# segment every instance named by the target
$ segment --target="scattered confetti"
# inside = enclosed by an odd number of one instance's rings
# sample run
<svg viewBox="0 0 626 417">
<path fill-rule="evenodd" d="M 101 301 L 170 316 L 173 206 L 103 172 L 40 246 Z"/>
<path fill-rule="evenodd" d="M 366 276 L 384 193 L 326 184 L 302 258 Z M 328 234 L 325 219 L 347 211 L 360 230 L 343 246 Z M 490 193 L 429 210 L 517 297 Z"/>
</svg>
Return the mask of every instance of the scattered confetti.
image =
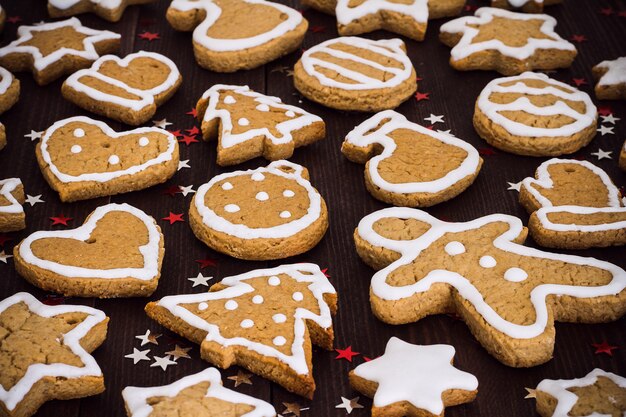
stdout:
<svg viewBox="0 0 626 417">
<path fill-rule="evenodd" d="M 177 171 L 179 171 L 184 168 L 191 168 L 189 164 L 189 160 L 180 160 L 178 166 Z"/>
<path fill-rule="evenodd" d="M 168 366 L 177 364 L 178 363 L 170 359 L 169 355 L 168 355 L 161 357 L 157 356 L 153 356 L 154 362 L 149 366 L 152 367 L 159 367 L 164 371 L 166 371 Z"/>
<path fill-rule="evenodd" d="M 146 31 L 145 31 L 137 35 L 139 38 L 145 40 L 152 42 L 152 41 L 160 39 L 160 35 L 158 33 L 154 33 Z"/>
<path fill-rule="evenodd" d="M 571 42 L 572 41 L 575 42 L 580 43 L 588 41 L 588 39 L 585 35 L 575 34 L 570 37 Z"/>
<path fill-rule="evenodd" d="M 201 273 L 197 273 L 199 274 L 195 277 L 188 278 L 189 281 L 193 282 L 192 288 L 200 285 L 207 286 L 208 286 L 208 281 L 212 279 L 214 277 L 210 276 L 206 277 Z"/>
<path fill-rule="evenodd" d="M 245 384 L 252 385 L 251 379 L 252 375 L 252 374 L 244 372 L 240 370 L 239 370 L 236 375 L 230 376 L 226 378 L 233 381 L 234 381 L 234 386 L 235 388 L 239 386 L 240 385 Z"/>
<path fill-rule="evenodd" d="M 183 135 L 180 129 L 176 130 L 169 130 L 167 131 L 173 135 L 178 138 L 179 137 L 183 136 Z"/>
<path fill-rule="evenodd" d="M 19 22 L 23 20 L 22 19 L 20 16 L 10 16 L 5 20 L 9 23 L 14 24 Z"/>
<path fill-rule="evenodd" d="M 522 181 L 516 182 L 518 183 L 507 182 L 508 186 L 507 190 L 514 190 L 519 192 L 521 187 Z"/>
<path fill-rule="evenodd" d="M 5 243 L 9 241 L 13 240 L 13 238 L 3 234 L 0 234 L 0 246 L 4 246 Z"/>
<path fill-rule="evenodd" d="M 25 134 L 24 137 L 28 138 L 32 141 L 34 141 L 41 138 L 44 132 L 45 131 L 37 131 L 31 130 L 29 134 Z"/>
<path fill-rule="evenodd" d="M 486 148 L 482 148 L 478 149 L 479 154 L 483 156 L 491 156 L 496 154 L 496 152 L 493 148 L 485 147 Z"/>
<path fill-rule="evenodd" d="M 133 353 L 125 355 L 124 357 L 133 360 L 133 364 L 137 364 L 139 362 L 143 360 L 150 361 L 150 359 L 147 355 L 150 351 L 150 349 L 144 350 L 141 351 L 136 348 L 133 348 Z"/>
<path fill-rule="evenodd" d="M 48 218 L 53 222 L 52 225 L 61 225 L 68 226 L 68 222 L 74 219 L 70 217 L 66 217 L 63 215 L 59 215 L 61 216 L 52 217 Z"/>
<path fill-rule="evenodd" d="M 175 344 L 175 349 L 164 353 L 173 357 L 174 362 L 180 358 L 184 358 L 189 359 L 191 358 L 188 353 L 192 348 L 190 347 L 182 347 L 177 344 Z"/>
<path fill-rule="evenodd" d="M 609 344 L 605 341 L 601 343 L 592 343 L 592 346 L 596 349 L 594 353 L 599 354 L 604 353 L 610 356 L 613 356 L 613 350 L 619 349 L 618 348 L 618 346 L 614 346 Z"/>
<path fill-rule="evenodd" d="M 192 194 L 196 192 L 197 191 L 193 190 L 193 185 L 188 185 L 190 186 L 179 186 L 180 191 L 181 192 L 185 198 L 188 194 Z"/>
<path fill-rule="evenodd" d="M 152 121 L 154 126 L 162 129 L 166 129 L 167 127 L 168 126 L 174 124 L 170 122 L 169 123 L 165 117 L 164 119 L 158 120 L 154 120 Z"/>
<path fill-rule="evenodd" d="M 336 360 L 341 359 L 345 359 L 352 363 L 352 357 L 359 355 L 359 352 L 354 352 L 351 347 L 351 346 L 346 347 L 348 348 L 342 349 L 335 349 L 335 350 L 338 354 L 335 358 Z"/>
<path fill-rule="evenodd" d="M 352 414 L 350 413 L 355 409 L 359 409 L 364 407 L 362 405 L 358 403 L 359 398 L 361 397 L 357 397 L 350 399 L 348 399 L 342 396 L 341 395 L 341 399 L 342 403 L 335 406 L 337 407 L 334 408 L 341 409 L 345 409 L 348 414 Z"/>
<path fill-rule="evenodd" d="M 607 159 L 612 159 L 611 155 L 612 153 L 612 151 L 603 151 L 602 149 L 598 149 L 598 151 L 596 152 L 591 153 L 591 155 L 597 156 L 598 160 Z"/>
<path fill-rule="evenodd" d="M 601 127 L 596 130 L 603 136 L 606 134 L 614 134 L 613 129 L 615 128 L 612 126 L 599 126 Z"/>
<path fill-rule="evenodd" d="M 297 403 L 291 403 L 283 402 L 283 407 L 284 405 L 285 409 L 282 413 L 287 415 L 292 414 L 296 416 L 296 417 L 300 417 L 301 415 L 301 411 L 304 411 L 309 409 L 307 408 L 303 408 Z"/>
<path fill-rule="evenodd" d="M 200 132 L 200 131 L 197 126 L 194 126 L 190 129 L 185 129 L 185 130 L 189 136 L 190 135 L 194 136 L 199 134 Z"/>
<path fill-rule="evenodd" d="M 196 108 L 192 108 L 190 111 L 186 112 L 186 114 L 191 116 L 195 118 L 197 117 L 197 112 Z"/>
<path fill-rule="evenodd" d="M 178 222 L 184 222 L 183 216 L 184 214 L 182 213 L 178 214 L 170 212 L 169 211 L 169 215 L 161 219 L 163 220 L 167 220 L 170 224 L 171 225 Z"/>
<path fill-rule="evenodd" d="M 429 100 L 429 96 L 430 94 L 429 92 L 425 93 L 416 92 L 415 97 L 418 102 L 424 100 Z"/>
<path fill-rule="evenodd" d="M 162 194 L 168 195 L 172 197 L 181 192 L 180 186 L 173 185 L 167 187 L 162 190 Z"/>
<path fill-rule="evenodd" d="M 526 399 L 532 399 L 536 398 L 536 390 L 534 389 L 525 387 L 526 392 L 527 390 L 527 395 L 523 398 Z"/>
<path fill-rule="evenodd" d="M 200 141 L 197 139 L 196 139 L 195 135 L 184 135 L 183 134 L 182 139 L 178 139 L 178 142 L 183 143 L 188 146 L 192 143 L 196 143 Z"/>
<path fill-rule="evenodd" d="M 588 85 L 588 83 L 585 78 L 572 78 L 572 82 L 578 87 L 582 86 L 583 85 Z"/>
<path fill-rule="evenodd" d="M 150 343 L 155 345 L 159 345 L 157 339 L 162 336 L 160 335 L 162 334 L 154 334 L 149 330 L 147 330 L 145 334 L 141 335 L 135 336 L 135 338 L 141 340 L 141 342 L 140 346 L 144 346 L 146 344 Z"/>
<path fill-rule="evenodd" d="M 26 194 L 26 197 L 25 202 L 30 204 L 31 207 L 38 203 L 44 203 L 45 201 L 41 199 L 42 195 L 41 194 L 39 195 L 33 196 Z"/>
<path fill-rule="evenodd" d="M 210 266 L 212 267 L 217 266 L 217 261 L 216 261 L 212 259 L 198 259 L 200 260 L 195 260 L 196 263 L 198 263 L 200 268 L 203 269 Z"/>
<path fill-rule="evenodd" d="M 598 114 L 602 116 L 605 116 L 613 114 L 613 112 L 610 106 L 606 106 L 599 106 L 598 109 Z"/>
<path fill-rule="evenodd" d="M 8 263 L 7 261 L 8 259 L 13 257 L 13 255 L 7 255 L 3 249 L 1 252 L 0 250 L 0 262 L 2 262 L 6 264 Z"/>
<path fill-rule="evenodd" d="M 601 115 L 602 121 L 602 123 L 607 123 L 614 124 L 618 121 L 622 119 L 615 117 L 614 117 L 612 113 L 610 113 L 606 115 Z"/>
<path fill-rule="evenodd" d="M 429 121 L 430 124 L 433 125 L 437 123 L 444 123 L 444 115 L 438 115 L 430 114 L 430 116 L 425 118 L 424 119 L 424 120 Z"/>
</svg>

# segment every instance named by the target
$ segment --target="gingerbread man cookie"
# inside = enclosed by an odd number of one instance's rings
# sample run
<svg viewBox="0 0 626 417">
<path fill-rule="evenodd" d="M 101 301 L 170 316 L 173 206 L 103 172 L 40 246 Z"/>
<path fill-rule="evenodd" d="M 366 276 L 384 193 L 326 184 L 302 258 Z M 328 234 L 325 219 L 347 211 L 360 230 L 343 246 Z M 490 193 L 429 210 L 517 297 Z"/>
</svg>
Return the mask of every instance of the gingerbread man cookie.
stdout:
<svg viewBox="0 0 626 417">
<path fill-rule="evenodd" d="M 477 99 L 473 119 L 474 126 L 479 135 L 491 145 L 499 149 L 521 155 L 540 156 L 554 156 L 573 153 L 590 143 L 596 134 L 597 122 L 597 110 L 588 94 L 566 84 L 552 79 L 545 74 L 526 72 L 521 75 L 496 79 L 487 84 Z"/>
<path fill-rule="evenodd" d="M 139 190 L 167 181 L 177 170 L 179 158 L 178 142 L 170 132 L 154 127 L 146 127 L 118 133 L 114 131 L 106 124 L 83 116 L 78 116 L 56 122 L 46 130 L 36 148 L 37 160 L 44 177 L 53 189 L 58 192 L 61 200 L 66 202 L 99 197 Z"/>
<path fill-rule="evenodd" d="M 312 373 L 312 343 L 327 350 L 332 350 L 334 336 L 332 319 L 337 307 L 337 296 L 335 290 L 319 267 L 313 264 L 302 263 L 252 271 L 241 275 L 224 278 L 220 283 L 213 285 L 207 293 L 169 296 L 145 306 L 147 314 L 164 326 L 200 345 L 202 358 L 224 369 L 236 364 L 279 384 L 288 390 L 311 399 L 316 386 Z"/>
<path fill-rule="evenodd" d="M 618 266 L 592 258 L 550 253 L 523 246 L 527 232 L 518 218 L 502 214 L 489 215 L 468 222 L 452 223 L 441 221 L 421 210 L 406 208 L 390 208 L 377 211 L 363 218 L 354 233 L 358 255 L 369 265 L 380 270 L 371 278 L 370 299 L 374 314 L 383 321 L 392 324 L 412 323 L 432 314 L 456 312 L 487 351 L 504 364 L 514 367 L 527 367 L 542 364 L 552 357 L 555 339 L 554 321 L 592 323 L 616 320 L 626 313 L 626 272 Z"/>
<path fill-rule="evenodd" d="M 540 13 L 543 11 L 543 7 L 551 5 L 558 4 L 562 2 L 562 0 L 491 0 L 491 6 L 496 8 L 511 9 L 517 10 L 528 13 Z"/>
<path fill-rule="evenodd" d="M 458 195 L 473 183 L 482 165 L 482 161 L 477 150 L 468 143 L 444 133 L 439 133 L 408 121 L 402 114 L 389 110 L 377 114 L 364 122 L 348 134 L 342 146 L 342 153 L 351 161 L 366 164 L 365 171 L 366 188 L 376 199 L 399 206 L 427 207 L 450 199 Z"/>
<path fill-rule="evenodd" d="M 328 227 L 328 214 L 325 201 L 308 180 L 308 172 L 304 167 L 281 159 L 272 163 L 266 167 L 253 170 L 231 172 L 215 176 L 207 183 L 199 187 L 191 203 L 189 214 L 190 225 L 196 237 L 213 249 L 239 259 L 254 260 L 282 259 L 308 251 L 320 242 Z"/>
<path fill-rule="evenodd" d="M 157 108 L 171 98 L 182 82 L 182 78 L 176 65 L 168 58 L 160 54 L 152 52 L 139 51 L 122 58 L 112 55 L 103 56 L 99 59 L 88 69 L 81 70 L 73 74 L 63 83 L 62 90 L 63 97 L 80 107 L 92 112 L 135 126 L 150 120 L 156 112 Z"/>
<path fill-rule="evenodd" d="M 128 417 L 166 417 L 174 415 L 186 416 L 193 409 L 195 417 L 225 416 L 257 417 L 276 417 L 276 412 L 273 406 L 266 402 L 224 387 L 222 384 L 220 372 L 215 368 L 208 368 L 198 373 L 187 376 L 168 385 L 144 388 L 136 387 L 126 387 L 122 392 L 126 407 Z"/>
<path fill-rule="evenodd" d="M 475 11 L 475 15 L 458 18 L 442 25 L 440 29 L 440 40 L 451 48 L 450 66 L 458 70 L 495 70 L 504 75 L 517 75 L 529 70 L 548 70 L 569 67 L 577 55 L 577 51 L 573 44 L 560 37 L 554 30 L 557 23 L 553 17 L 543 14 L 530 14 L 518 13 L 496 8 L 483 7 Z"/>
<path fill-rule="evenodd" d="M 46 290 L 69 296 L 110 298 L 110 297 L 150 296 L 155 290 L 158 283 L 164 252 L 163 234 L 154 219 L 142 211 L 127 204 L 109 204 L 99 207 L 90 214 L 83 225 L 75 229 L 56 231 L 39 231 L 30 235 L 14 248 L 15 266 L 18 273 L 32 284 Z"/>
<path fill-rule="evenodd" d="M 10 178 L 8 179 L 0 180 L 0 232 L 10 232 L 24 229 L 26 227 L 25 220 L 25 214 L 22 205 L 25 201 L 25 195 L 23 185 L 19 178 Z"/>
<path fill-rule="evenodd" d="M 105 389 L 102 371 L 90 353 L 102 344 L 106 338 L 108 318 L 102 311 L 82 305 L 68 305 L 50 306 L 43 304 L 28 293 L 22 292 L 0 301 L 0 334 L 2 341 L 0 352 L 0 414 L 9 417 L 30 417 L 47 401 L 57 399 L 66 400 L 99 394 Z"/>
<path fill-rule="evenodd" d="M 103 54 L 112 53 L 119 49 L 121 36 L 114 32 L 97 30 L 83 26 L 77 18 L 71 18 L 67 20 L 31 26 L 19 26 L 18 31 L 18 38 L 6 46 L 0 49 L 0 65 L 13 72 L 30 70 L 39 85 L 45 85 L 63 76 L 89 66 Z"/>
<path fill-rule="evenodd" d="M 582 378 L 569 380 L 553 380 L 545 379 L 540 382 L 535 391 L 537 412 L 543 417 L 594 416 L 607 416 L 620 417 L 626 414 L 626 378 L 597 368 Z"/>
<path fill-rule="evenodd" d="M 622 201 L 622 196 L 605 171 L 587 161 L 552 159 L 541 164 L 536 171 L 535 178 L 527 178 L 523 180 L 519 195 L 520 202 L 530 214 L 529 227 L 531 235 L 536 242 L 545 247 L 573 249 L 585 249 L 591 247 L 602 247 L 626 244 L 626 209 Z"/>
<path fill-rule="evenodd" d="M 410 59 L 406 54 L 405 43 L 399 39 L 379 40 L 372 40 L 356 37 L 342 37 L 326 41 L 307 50 L 296 64 L 294 70 L 294 85 L 306 97 L 325 106 L 341 110 L 351 110 L 372 112 L 395 108 L 410 97 L 417 90 L 416 74 Z"/>
<path fill-rule="evenodd" d="M 112 22 L 116 22 L 120 20 L 126 8 L 131 5 L 145 4 L 153 2 L 156 0 L 111 0 L 107 1 L 97 0 L 48 0 L 48 12 L 50 16 L 54 18 L 71 16 L 84 13 L 94 13 L 104 19 Z"/>
<path fill-rule="evenodd" d="M 383 355 L 358 366 L 349 373 L 350 383 L 353 388 L 373 399 L 372 416 L 393 416 L 426 417 L 443 416 L 445 407 L 471 402 L 477 394 L 478 381 L 474 375 L 459 370 L 452 365 L 455 352 L 454 346 L 441 344 L 437 345 L 416 345 L 408 343 L 393 336 L 388 342 Z"/>
<path fill-rule="evenodd" d="M 594 89 L 597 98 L 603 100 L 626 100 L 626 56 L 611 60 L 606 60 L 601 62 L 592 68 L 593 76 L 598 81 Z"/>
<path fill-rule="evenodd" d="M 269 160 L 287 159 L 293 155 L 294 148 L 308 145 L 325 137 L 325 124 L 322 119 L 297 107 L 281 103 L 280 98 L 268 96 L 252 91 L 246 86 L 235 86 L 218 84 L 207 90 L 197 104 L 196 108 L 204 140 L 218 139 L 217 164 L 223 166 L 237 164 L 261 156 Z"/>
<path fill-rule="evenodd" d="M 282 4 L 261 0 L 173 0 L 169 6 L 166 16 L 168 21 L 174 29 L 181 31 L 193 31 L 193 47 L 196 60 L 201 67 L 218 72 L 233 72 L 238 70 L 255 68 L 296 50 L 301 44 L 308 28 L 308 23 L 301 13 Z"/>
</svg>

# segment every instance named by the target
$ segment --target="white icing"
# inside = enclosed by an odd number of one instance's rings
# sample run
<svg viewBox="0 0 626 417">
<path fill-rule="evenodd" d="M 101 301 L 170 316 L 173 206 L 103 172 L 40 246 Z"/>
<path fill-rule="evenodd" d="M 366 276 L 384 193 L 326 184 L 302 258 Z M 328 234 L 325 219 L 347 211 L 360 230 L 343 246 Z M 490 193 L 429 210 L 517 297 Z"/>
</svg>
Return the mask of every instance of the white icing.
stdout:
<svg viewBox="0 0 626 417">
<path fill-rule="evenodd" d="M 285 112 L 285 115 L 290 118 L 295 117 L 295 112 L 291 111 L 293 110 L 287 110 L 289 111 Z"/>
<path fill-rule="evenodd" d="M 255 304 L 261 304 L 265 301 L 264 300 L 263 296 L 259 295 L 255 295 L 252 299 L 252 302 Z"/>
<path fill-rule="evenodd" d="M 586 214 L 608 213 L 617 214 L 626 214 L 626 207 L 607 207 L 601 208 L 577 206 L 571 206 L 543 207 L 536 211 L 535 213 L 542 226 L 547 229 L 558 232 L 599 232 L 626 229 L 626 220 L 617 221 L 598 224 L 581 225 L 569 223 L 555 223 L 549 219 L 548 215 L 559 213 Z"/>
<path fill-rule="evenodd" d="M 596 67 L 608 70 L 601 77 L 598 81 L 598 86 L 612 86 L 626 83 L 626 55 L 625 57 L 621 57 L 614 60 L 606 60 L 599 63 Z"/>
<path fill-rule="evenodd" d="M 250 123 L 248 119 L 244 118 L 240 118 L 238 121 L 238 124 L 241 126 L 248 126 Z"/>
<path fill-rule="evenodd" d="M 373 400 L 374 407 L 384 407 L 397 403 L 407 401 L 419 410 L 425 410 L 433 415 L 443 415 L 444 409 L 443 397 L 444 392 L 455 389 L 469 391 L 478 390 L 478 381 L 474 375 L 459 370 L 451 364 L 455 354 L 454 346 L 441 344 L 437 345 L 414 345 L 393 337 L 388 341 L 384 355 L 358 366 L 354 370 L 354 374 L 359 377 L 378 384 Z"/>
<path fill-rule="evenodd" d="M 229 95 L 227 95 L 224 100 L 224 103 L 227 104 L 233 104 L 237 102 L 235 98 L 233 96 Z"/>
<path fill-rule="evenodd" d="M 230 310 L 235 310 L 238 308 L 238 304 L 236 301 L 232 300 L 228 300 L 225 304 L 225 309 Z"/>
<path fill-rule="evenodd" d="M 516 282 L 520 282 L 525 280 L 528 276 L 527 272 L 520 268 L 516 267 L 508 268 L 505 272 L 504 277 L 507 281 Z"/>
<path fill-rule="evenodd" d="M 293 300 L 298 302 L 303 300 L 304 298 L 303 294 L 300 292 L 294 292 L 292 295 Z"/>
<path fill-rule="evenodd" d="M 221 187 L 224 190 L 229 190 L 233 189 L 233 185 L 229 182 L 224 182 Z"/>
<path fill-rule="evenodd" d="M 265 201 L 269 199 L 269 195 L 265 192 L 260 192 L 256 194 L 255 198 L 260 201 Z"/>
<path fill-rule="evenodd" d="M 139 146 L 144 147 L 148 145 L 149 143 L 149 138 L 145 137 L 141 137 L 139 140 Z"/>
<path fill-rule="evenodd" d="M 16 214 L 23 213 L 24 209 L 18 200 L 12 194 L 22 183 L 19 178 L 10 178 L 8 179 L 0 180 L 0 195 L 8 200 L 10 204 L 5 206 L 0 206 L 0 214 Z"/>
<path fill-rule="evenodd" d="M 90 307 L 79 305 L 68 305 L 50 306 L 43 304 L 31 295 L 22 291 L 10 297 L 0 301 L 0 314 L 11 306 L 21 302 L 25 303 L 31 312 L 43 317 L 52 317 L 57 315 L 77 312 L 87 314 L 86 318 L 67 333 L 63 334 L 61 343 L 73 354 L 80 358 L 83 366 L 77 366 L 61 363 L 38 363 L 30 365 L 23 376 L 7 391 L 0 384 L 0 400 L 11 413 L 37 382 L 48 377 L 61 377 L 70 379 L 88 376 L 102 377 L 102 372 L 94 358 L 82 348 L 80 342 L 93 327 L 107 319 L 104 312 Z"/>
<path fill-rule="evenodd" d="M 291 213 L 288 211 L 283 211 L 278 215 L 282 218 L 286 219 L 291 217 Z"/>
<path fill-rule="evenodd" d="M 465 253 L 466 249 L 464 245 L 460 242 L 456 241 L 452 241 L 452 242 L 447 243 L 444 249 L 449 255 L 453 256 Z"/>
<path fill-rule="evenodd" d="M 126 279 L 133 278 L 145 281 L 151 280 L 158 276 L 160 272 L 159 259 L 160 245 L 162 237 L 154 219 L 142 211 L 127 204 L 115 204 L 111 203 L 97 208 L 88 218 L 84 224 L 76 229 L 55 231 L 40 231 L 33 233 L 23 240 L 19 246 L 19 254 L 26 263 L 68 278 Z M 135 267 L 100 269 L 95 269 L 77 266 L 66 265 L 37 257 L 32 251 L 31 246 L 37 240 L 49 238 L 72 239 L 82 241 L 89 240 L 99 221 L 107 214 L 116 211 L 125 212 L 135 217 L 145 225 L 148 236 L 148 242 L 138 248 L 143 258 L 143 264 L 141 268 Z"/>
<path fill-rule="evenodd" d="M 201 311 L 203 311 L 207 309 L 208 308 L 208 304 L 206 303 L 199 303 L 198 305 L 198 309 Z"/>
<path fill-rule="evenodd" d="M 530 2 L 538 4 L 543 4 L 544 0 L 507 0 L 508 4 L 512 6 L 514 8 L 521 8 L 525 5 Z"/>
<path fill-rule="evenodd" d="M 252 174 L 251 179 L 254 181 L 262 181 L 266 178 L 265 177 L 262 172 L 258 171 Z"/>
<path fill-rule="evenodd" d="M 266 112 L 270 111 L 270 109 L 269 105 L 265 104 L 260 104 L 256 106 L 256 110 L 264 112 Z"/>
<path fill-rule="evenodd" d="M 107 10 L 112 11 L 122 6 L 123 0 L 87 0 L 92 4 L 98 8 Z M 48 0 L 48 4 L 52 6 L 57 9 L 64 10 L 68 9 L 85 0 Z"/>
<path fill-rule="evenodd" d="M 290 198 L 296 195 L 295 194 L 292 190 L 284 190 L 283 192 L 283 196 L 289 198 Z"/>
<path fill-rule="evenodd" d="M 244 319 L 240 324 L 241 327 L 244 328 L 250 328 L 254 326 L 254 321 L 250 319 Z"/>
<path fill-rule="evenodd" d="M 240 211 L 240 207 L 237 205 L 233 204 L 229 204 L 224 207 L 224 210 L 229 213 L 234 213 Z"/>
<path fill-rule="evenodd" d="M 282 346 L 287 342 L 285 338 L 282 336 L 278 336 L 273 339 L 273 344 L 277 346 Z"/>
<path fill-rule="evenodd" d="M 108 163 L 112 165 L 115 165 L 120 163 L 120 159 L 119 156 L 115 155 L 111 155 L 108 159 Z"/>
<path fill-rule="evenodd" d="M 142 388 L 143 387 L 127 387 L 123 389 L 122 394 L 130 417 L 147 417 L 151 415 L 153 411 L 153 407 L 149 404 L 149 399 L 156 397 L 175 397 L 185 389 L 204 382 L 211 383 L 204 397 L 215 398 L 234 404 L 245 404 L 253 407 L 254 409 L 240 417 L 274 417 L 277 413 L 272 405 L 264 401 L 226 388 L 222 385 L 220 372 L 215 368 L 211 367 L 192 375 L 187 376 L 168 385 L 162 386 Z"/>
<path fill-rule="evenodd" d="M 71 152 L 75 154 L 80 153 L 82 151 L 82 147 L 79 145 L 73 145 L 71 148 Z"/>
<path fill-rule="evenodd" d="M 279 277 L 275 276 L 271 276 L 268 280 L 268 284 L 271 286 L 276 286 L 280 285 L 281 282 Z"/>
<path fill-rule="evenodd" d="M 79 128 L 78 128 L 73 131 L 73 135 L 78 138 L 81 138 L 85 136 L 85 131 L 83 129 Z"/>
<path fill-rule="evenodd" d="M 1 95 L 5 94 L 10 87 L 13 82 L 14 78 L 12 74 L 9 71 L 2 67 L 0 67 L 0 95 Z"/>
<path fill-rule="evenodd" d="M 496 260 L 491 256 L 482 256 L 479 260 L 479 265 L 484 268 L 492 268 L 496 266 L 497 264 Z"/>
<path fill-rule="evenodd" d="M 276 323 L 282 323 L 286 322 L 287 318 L 284 314 L 278 313 L 272 316 L 273 321 Z"/>
<path fill-rule="evenodd" d="M 350 7 L 350 0 L 337 0 L 335 12 L 337 18 L 337 22 L 341 25 L 348 25 L 363 18 L 368 15 L 375 14 L 382 12 L 391 12 L 404 15 L 417 23 L 427 23 L 429 14 L 427 4 L 427 0 L 413 0 L 407 4 L 400 3 L 387 0 L 367 0 L 355 7 Z"/>
</svg>

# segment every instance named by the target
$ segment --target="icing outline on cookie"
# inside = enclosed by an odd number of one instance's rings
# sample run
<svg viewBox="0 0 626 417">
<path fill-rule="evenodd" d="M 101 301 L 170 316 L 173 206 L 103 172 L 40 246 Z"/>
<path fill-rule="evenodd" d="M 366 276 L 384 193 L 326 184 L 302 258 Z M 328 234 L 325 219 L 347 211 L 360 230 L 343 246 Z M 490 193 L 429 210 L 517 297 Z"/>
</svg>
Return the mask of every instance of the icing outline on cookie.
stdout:
<svg viewBox="0 0 626 417">
<path fill-rule="evenodd" d="M 0 66 L 0 96 L 6 93 L 12 83 L 14 78 L 11 72 Z"/>
<path fill-rule="evenodd" d="M 24 211 L 23 207 L 20 203 L 12 194 L 13 191 L 22 184 L 21 179 L 17 178 L 7 178 L 9 179 L 0 180 L 0 196 L 5 197 L 11 204 L 7 206 L 0 206 L 0 214 L 10 214 L 23 213 Z"/>
<path fill-rule="evenodd" d="M 355 7 L 349 7 L 350 0 L 338 0 L 335 11 L 337 22 L 342 25 L 347 25 L 370 14 L 375 14 L 381 11 L 389 11 L 398 13 L 409 16 L 417 23 L 427 23 L 429 14 L 427 4 L 427 0 L 414 0 L 409 4 L 398 3 L 387 0 L 367 0 Z"/>
<path fill-rule="evenodd" d="M 598 81 L 597 85 L 602 86 L 608 86 L 617 85 L 622 83 L 626 83 L 626 56 L 624 57 L 620 57 L 614 60 L 607 60 L 603 61 L 596 65 L 597 68 L 606 69 L 607 71 L 602 75 Z"/>
</svg>

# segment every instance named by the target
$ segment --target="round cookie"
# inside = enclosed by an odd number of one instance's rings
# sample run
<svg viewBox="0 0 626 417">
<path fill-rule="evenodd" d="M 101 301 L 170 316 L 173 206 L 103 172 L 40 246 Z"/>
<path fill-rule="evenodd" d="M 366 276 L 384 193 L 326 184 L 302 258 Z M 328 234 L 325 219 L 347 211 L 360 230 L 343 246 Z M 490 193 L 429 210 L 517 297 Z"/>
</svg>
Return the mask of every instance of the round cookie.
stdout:
<svg viewBox="0 0 626 417">
<path fill-rule="evenodd" d="M 406 51 L 405 45 L 400 39 L 372 40 L 356 37 L 341 37 L 324 42 L 307 50 L 296 64 L 294 70 L 294 82 L 296 89 L 306 97 L 325 106 L 341 110 L 350 110 L 372 112 L 396 108 L 417 90 L 416 73 Z"/>
<path fill-rule="evenodd" d="M 492 146 L 505 151 L 521 155 L 538 156 L 555 156 L 574 153 L 589 143 L 596 136 L 597 120 L 597 109 L 587 94 L 568 85 L 552 79 L 544 74 L 526 72 L 518 76 L 499 78 L 492 81 L 483 89 L 476 101 L 473 122 L 476 132 Z"/>
</svg>

